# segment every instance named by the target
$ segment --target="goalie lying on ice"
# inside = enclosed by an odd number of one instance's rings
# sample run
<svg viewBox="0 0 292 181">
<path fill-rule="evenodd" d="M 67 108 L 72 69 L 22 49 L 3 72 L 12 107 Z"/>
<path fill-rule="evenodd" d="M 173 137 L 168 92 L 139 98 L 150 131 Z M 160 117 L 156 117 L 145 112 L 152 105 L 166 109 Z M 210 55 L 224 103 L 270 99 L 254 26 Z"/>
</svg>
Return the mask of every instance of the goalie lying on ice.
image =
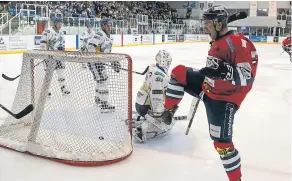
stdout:
<svg viewBox="0 0 292 181">
<path fill-rule="evenodd" d="M 147 112 L 151 111 L 153 115 L 154 114 L 158 114 L 158 115 L 162 113 L 164 109 L 164 104 L 165 92 L 169 79 L 167 73 L 172 60 L 170 53 L 164 50 L 160 50 L 156 56 L 156 64 L 150 65 L 143 84 L 137 94 L 136 102 L 135 107 L 136 105 L 136 110 L 139 115 L 146 119 L 139 126 L 135 127 L 133 131 L 133 135 L 136 140 L 140 142 L 144 142 L 155 137 L 164 135 L 173 128 L 173 124 L 169 125 L 163 130 L 158 128 L 157 124 L 161 124 L 152 118 L 148 116 Z"/>
</svg>

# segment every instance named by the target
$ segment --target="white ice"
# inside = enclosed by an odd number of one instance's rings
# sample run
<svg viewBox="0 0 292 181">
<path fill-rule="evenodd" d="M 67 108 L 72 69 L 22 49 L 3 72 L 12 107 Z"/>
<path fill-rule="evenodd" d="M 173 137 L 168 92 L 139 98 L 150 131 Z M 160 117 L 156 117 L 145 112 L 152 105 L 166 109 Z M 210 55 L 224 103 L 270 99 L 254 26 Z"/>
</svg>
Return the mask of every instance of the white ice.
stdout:
<svg viewBox="0 0 292 181">
<path fill-rule="evenodd" d="M 208 133 L 208 126 L 204 106 L 201 102 L 188 137 L 184 134 L 188 123 L 183 121 L 177 123 L 169 135 L 142 145 L 135 144 L 133 154 L 126 160 L 117 164 L 108 166 L 89 168 L 72 167 L 35 157 L 4 149 L 0 149 L 0 181 L 37 181 L 41 180 L 58 181 L 127 181 L 131 180 L 148 181 L 224 181 L 228 180 Z M 242 165 L 243 181 L 289 181 L 291 176 L 291 106 L 292 102 L 291 75 L 291 63 L 288 55 L 282 54 L 281 45 L 270 45 L 256 44 L 259 56 L 259 63 L 257 75 L 253 88 L 246 98 L 236 116 L 234 127 L 234 142 L 241 155 Z M 181 64 L 197 68 L 204 66 L 207 52 L 209 47 L 208 43 L 190 43 L 188 44 L 177 44 L 134 47 L 114 48 L 114 52 L 126 53 L 132 56 L 133 62 L 133 70 L 138 71 L 143 71 L 145 67 L 154 62 L 154 58 L 159 49 L 165 49 L 172 53 L 173 58 L 172 67 Z M 0 73 L 15 76 L 20 73 L 22 55 L 1 55 L 0 60 Z M 18 82 L 9 82 L 0 77 L 0 103 L 11 108 Z M 185 95 L 178 111 L 178 115 L 187 115 L 192 96 Z M 143 76 L 133 75 L 133 103 L 136 94 L 144 78 Z M 4 111 L 0 110 L 0 124 L 4 121 L 7 115 Z"/>
</svg>

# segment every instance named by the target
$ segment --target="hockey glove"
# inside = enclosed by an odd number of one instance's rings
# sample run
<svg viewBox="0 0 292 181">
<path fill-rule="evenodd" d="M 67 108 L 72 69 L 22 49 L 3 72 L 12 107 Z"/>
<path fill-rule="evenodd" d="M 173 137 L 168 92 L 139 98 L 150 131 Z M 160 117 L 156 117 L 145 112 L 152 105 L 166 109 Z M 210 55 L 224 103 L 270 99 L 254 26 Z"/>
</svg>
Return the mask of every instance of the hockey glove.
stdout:
<svg viewBox="0 0 292 181">
<path fill-rule="evenodd" d="M 121 64 L 119 62 L 115 61 L 116 62 L 111 62 L 111 65 L 114 71 L 118 73 L 120 72 Z"/>
<path fill-rule="evenodd" d="M 87 50 L 86 46 L 82 46 L 81 49 L 82 52 L 86 52 Z"/>
<path fill-rule="evenodd" d="M 221 61 L 219 61 L 217 66 L 207 67 L 205 67 L 199 70 L 200 73 L 209 78 L 214 79 L 229 80 L 233 80 L 233 70 L 234 68 L 229 64 L 225 62 Z"/>
</svg>

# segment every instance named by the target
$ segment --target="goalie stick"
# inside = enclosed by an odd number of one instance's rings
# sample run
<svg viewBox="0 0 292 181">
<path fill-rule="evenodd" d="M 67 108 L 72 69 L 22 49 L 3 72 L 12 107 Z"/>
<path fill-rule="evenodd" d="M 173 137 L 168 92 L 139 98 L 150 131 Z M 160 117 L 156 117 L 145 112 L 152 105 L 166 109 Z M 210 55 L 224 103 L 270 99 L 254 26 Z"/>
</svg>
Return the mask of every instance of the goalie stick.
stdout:
<svg viewBox="0 0 292 181">
<path fill-rule="evenodd" d="M 187 116 L 185 115 L 181 115 L 179 116 L 175 116 L 174 115 L 173 120 L 177 120 L 182 121 L 187 120 Z M 139 115 L 136 111 L 132 111 L 132 114 L 137 115 Z M 144 121 L 146 119 L 143 117 L 142 116 L 140 120 Z"/>
<path fill-rule="evenodd" d="M 147 66 L 145 70 L 142 72 L 132 71 L 133 73 L 141 75 L 145 75 L 147 72 L 149 68 L 149 66 Z M 129 71 L 128 69 L 123 68 L 119 68 L 120 70 Z M 105 65 L 109 67 L 114 68 L 112 65 L 104 64 Z"/>
<path fill-rule="evenodd" d="M 19 119 L 25 116 L 31 112 L 32 112 L 34 108 L 32 104 L 29 105 L 24 109 L 18 113 L 16 114 L 12 113 L 12 112 L 2 105 L 0 103 L 0 107 L 12 116 L 17 119 Z"/>
</svg>

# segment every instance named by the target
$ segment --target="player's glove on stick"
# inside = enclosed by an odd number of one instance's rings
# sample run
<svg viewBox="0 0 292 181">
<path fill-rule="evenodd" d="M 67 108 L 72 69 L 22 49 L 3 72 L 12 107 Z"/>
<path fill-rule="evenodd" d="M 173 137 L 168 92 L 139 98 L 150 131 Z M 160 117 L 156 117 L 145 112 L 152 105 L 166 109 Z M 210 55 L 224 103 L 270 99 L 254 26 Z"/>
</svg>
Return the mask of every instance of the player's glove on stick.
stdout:
<svg viewBox="0 0 292 181">
<path fill-rule="evenodd" d="M 199 72 L 203 74 L 205 76 L 212 79 L 230 80 L 233 80 L 233 73 L 234 73 L 233 69 L 235 69 L 231 65 L 227 63 L 222 61 L 217 61 L 219 62 L 213 62 L 213 65 L 216 65 L 214 66 L 201 68 Z"/>
<path fill-rule="evenodd" d="M 112 67 L 115 72 L 119 73 L 120 71 L 121 66 L 120 62 L 114 61 L 116 62 L 111 62 Z"/>
</svg>

